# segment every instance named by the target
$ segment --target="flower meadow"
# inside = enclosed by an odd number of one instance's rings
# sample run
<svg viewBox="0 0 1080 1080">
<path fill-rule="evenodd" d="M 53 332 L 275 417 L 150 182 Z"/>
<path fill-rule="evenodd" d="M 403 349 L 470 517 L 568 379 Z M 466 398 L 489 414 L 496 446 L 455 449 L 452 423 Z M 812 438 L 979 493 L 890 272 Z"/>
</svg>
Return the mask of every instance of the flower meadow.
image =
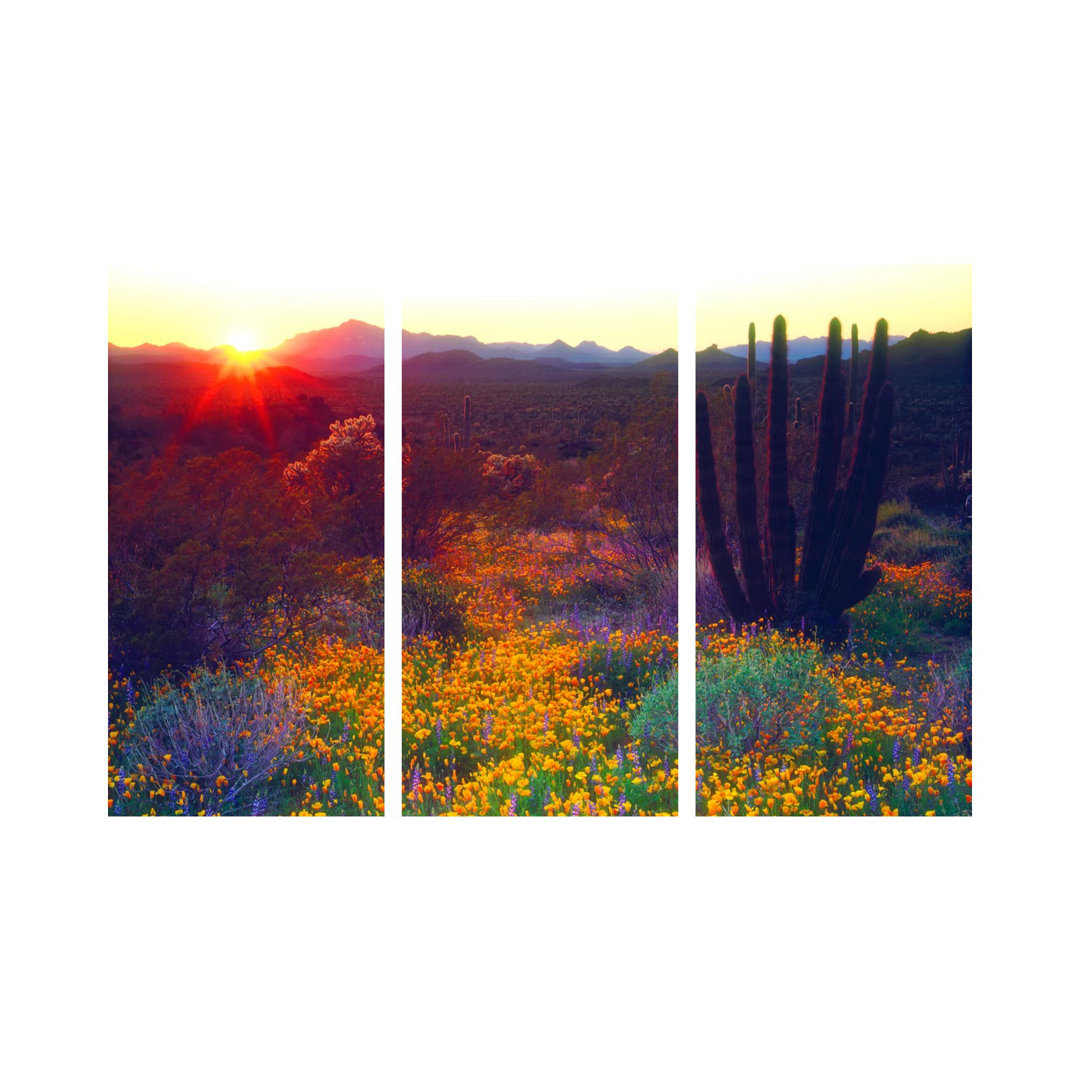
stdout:
<svg viewBox="0 0 1080 1080">
<path fill-rule="evenodd" d="M 930 561 L 908 567 L 883 564 L 880 588 L 853 612 L 852 633 L 844 648 L 826 647 L 800 632 L 783 632 L 756 623 L 739 629 L 722 622 L 697 626 L 697 813 L 715 816 L 825 815 L 946 816 L 972 813 L 972 740 L 969 637 L 971 594 Z M 923 646 L 936 643 L 941 652 L 920 656 L 896 655 L 897 644 Z"/>
<path fill-rule="evenodd" d="M 603 537 L 501 529 L 481 519 L 470 522 L 469 540 L 448 550 L 430 569 L 445 583 L 469 631 L 454 640 L 421 634 L 406 640 L 403 658 L 403 813 L 411 815 L 613 816 L 674 814 L 677 806 L 676 714 L 675 707 L 676 630 L 670 616 L 628 609 L 604 611 L 574 598 L 603 587 L 603 560 L 582 560 L 582 540 L 594 551 L 605 551 Z"/>
<path fill-rule="evenodd" d="M 110 674 L 108 801 L 110 813 L 118 815 L 382 815 L 383 809 L 383 651 L 325 635 L 272 648 L 258 663 L 234 665 L 233 670 L 200 671 L 178 681 L 161 680 L 147 689 L 131 677 Z"/>
</svg>

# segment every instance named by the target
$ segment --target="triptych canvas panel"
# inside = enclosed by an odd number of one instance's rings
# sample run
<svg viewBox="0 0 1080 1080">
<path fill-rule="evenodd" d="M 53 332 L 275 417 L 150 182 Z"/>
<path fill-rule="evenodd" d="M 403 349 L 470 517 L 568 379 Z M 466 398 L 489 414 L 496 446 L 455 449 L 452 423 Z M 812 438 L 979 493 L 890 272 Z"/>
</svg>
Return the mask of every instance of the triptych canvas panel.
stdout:
<svg viewBox="0 0 1080 1080">
<path fill-rule="evenodd" d="M 696 295 L 697 342 L 679 341 L 678 296 L 406 298 L 388 372 L 380 302 L 233 306 L 221 295 L 194 306 L 113 282 L 109 348 L 109 668 L 108 813 L 117 816 L 676 816 L 680 786 L 692 785 L 697 816 L 956 815 L 971 814 L 971 267 L 867 267 Z M 694 459 L 695 547 L 679 551 L 679 453 Z M 400 649 L 400 712 L 384 716 L 387 651 Z M 693 687 L 695 745 L 679 747 L 680 684 Z M 695 593 L 696 626 L 678 628 L 679 580 Z M 694 395 L 695 429 L 679 431 L 679 394 Z M 384 536 L 385 506 L 400 508 L 400 536 Z M 400 457 L 400 484 L 386 485 L 387 448 Z M 385 581 L 387 545 L 400 555 L 401 574 Z"/>
</svg>

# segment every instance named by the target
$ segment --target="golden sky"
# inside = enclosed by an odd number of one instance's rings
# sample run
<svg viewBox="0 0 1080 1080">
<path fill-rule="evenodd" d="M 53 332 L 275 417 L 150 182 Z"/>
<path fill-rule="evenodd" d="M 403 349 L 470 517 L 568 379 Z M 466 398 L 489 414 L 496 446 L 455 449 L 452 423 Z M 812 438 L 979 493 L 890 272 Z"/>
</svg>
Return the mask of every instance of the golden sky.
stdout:
<svg viewBox="0 0 1080 1080">
<path fill-rule="evenodd" d="M 520 296 L 492 295 L 481 297 L 445 296 L 434 298 L 405 297 L 403 305 L 403 328 L 408 331 L 473 336 L 486 343 L 513 341 L 544 345 L 559 338 L 573 346 L 586 339 L 615 351 L 627 345 L 653 354 L 678 345 L 678 299 L 676 295 L 581 295 L 576 297 Z"/>
<path fill-rule="evenodd" d="M 177 341 L 201 349 L 230 343 L 242 348 L 270 348 L 298 333 L 335 326 L 351 318 L 382 326 L 384 316 L 382 299 L 358 288 L 299 287 L 286 281 L 260 283 L 258 288 L 245 288 L 221 281 L 172 280 L 112 268 L 109 277 L 109 341 L 115 345 L 162 344 Z"/>
<path fill-rule="evenodd" d="M 747 341 L 748 324 L 754 321 L 758 340 L 770 340 L 775 315 L 785 315 L 789 338 L 826 336 L 831 317 L 838 317 L 848 338 L 852 322 L 857 324 L 861 341 L 870 342 L 878 318 L 886 318 L 890 334 L 908 335 L 921 328 L 932 332 L 963 330 L 972 326 L 971 266 L 948 264 L 920 265 L 807 267 L 778 272 L 745 270 L 712 287 L 698 291 L 696 310 L 698 350 L 715 343 L 721 347 L 741 344 Z"/>
</svg>

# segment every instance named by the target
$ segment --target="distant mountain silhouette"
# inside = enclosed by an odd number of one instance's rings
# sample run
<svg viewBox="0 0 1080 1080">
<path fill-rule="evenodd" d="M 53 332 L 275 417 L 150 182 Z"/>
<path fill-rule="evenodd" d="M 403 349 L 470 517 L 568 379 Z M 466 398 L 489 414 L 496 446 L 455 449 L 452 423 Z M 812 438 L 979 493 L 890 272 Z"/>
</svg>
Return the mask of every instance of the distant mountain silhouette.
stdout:
<svg viewBox="0 0 1080 1080">
<path fill-rule="evenodd" d="M 539 361 L 547 365 L 593 368 L 627 366 L 652 359 L 650 353 L 628 346 L 613 350 L 587 339 L 574 346 L 560 339 L 542 345 L 519 342 L 485 343 L 472 336 L 440 335 L 402 331 L 403 358 L 410 363 L 421 356 L 465 352 L 481 360 Z M 323 377 L 371 371 L 381 367 L 384 361 L 384 330 L 380 327 L 353 319 L 334 327 L 300 333 L 263 352 L 264 359 L 271 364 L 289 364 L 312 375 Z M 109 360 L 116 363 L 175 362 L 224 363 L 235 353 L 230 346 L 198 350 L 177 341 L 164 345 L 144 344 L 131 347 L 108 345 Z"/>
<path fill-rule="evenodd" d="M 613 350 L 588 340 L 573 346 L 560 339 L 541 345 L 518 342 L 485 343 L 473 336 L 435 335 L 424 332 L 416 333 L 405 330 L 403 334 L 403 357 L 407 362 L 421 355 L 465 350 L 482 359 L 552 360 L 609 365 L 618 365 L 632 363 L 648 358 L 650 353 L 628 346 Z"/>
<path fill-rule="evenodd" d="M 270 365 L 289 365 L 307 374 L 320 377 L 371 371 L 383 365 L 383 328 L 357 320 L 348 320 L 338 326 L 297 334 L 275 347 L 262 351 L 263 360 Z M 177 341 L 164 345 L 144 344 L 127 348 L 109 343 L 108 356 L 110 363 L 127 364 L 166 363 L 197 363 L 222 365 L 236 354 L 230 345 L 200 350 Z"/>
<path fill-rule="evenodd" d="M 110 362 L 123 363 L 156 363 L 169 362 L 222 364 L 227 356 L 223 347 L 214 349 L 197 349 L 178 342 L 173 342 L 165 345 L 156 345 L 148 343 L 130 347 L 118 346 L 108 343 L 108 358 Z"/>
<path fill-rule="evenodd" d="M 549 382 L 566 380 L 567 374 L 581 371 L 603 371 L 606 366 L 595 364 L 575 364 L 556 358 L 552 360 L 533 360 L 510 357 L 484 357 L 468 350 L 456 349 L 420 354 L 409 359 L 403 366 L 403 377 L 406 381 L 451 382 Z"/>
<path fill-rule="evenodd" d="M 795 363 L 806 358 L 824 355 L 826 351 L 828 340 L 827 336 L 811 338 L 804 335 L 788 340 L 788 353 L 789 363 Z M 756 345 L 756 359 L 759 364 L 768 364 L 771 359 L 771 340 L 759 338 Z M 733 356 L 741 357 L 745 361 L 749 346 L 744 343 L 725 347 L 723 351 Z M 851 342 L 849 337 L 842 341 L 842 359 L 849 359 L 851 352 Z M 868 338 L 860 338 L 860 354 L 872 346 L 872 329 Z M 904 340 L 904 335 L 889 335 L 890 346 Z"/>
<path fill-rule="evenodd" d="M 279 363 L 290 362 L 315 375 L 340 374 L 365 370 L 378 366 L 384 361 L 384 330 L 380 327 L 353 319 L 334 327 L 300 333 L 266 352 L 267 359 Z"/>
<path fill-rule="evenodd" d="M 971 385 L 972 331 L 967 329 L 956 332 L 930 332 L 920 330 L 907 337 L 890 338 L 888 354 L 888 378 L 898 386 L 911 382 L 954 383 L 958 385 Z M 732 355 L 731 351 L 711 346 L 697 353 L 697 373 L 699 381 L 733 381 L 746 370 L 745 347 L 743 356 Z M 801 339 L 805 341 L 820 340 L 820 352 L 815 355 L 805 355 L 792 370 L 801 378 L 819 378 L 824 366 L 826 339 Z M 762 362 L 762 343 L 758 342 L 757 354 L 759 376 L 767 379 L 768 365 Z M 865 349 L 860 339 L 860 355 L 866 364 L 872 351 L 872 342 L 867 342 Z M 850 344 L 844 356 L 850 358 Z M 865 366 L 859 381 L 865 376 Z"/>
</svg>

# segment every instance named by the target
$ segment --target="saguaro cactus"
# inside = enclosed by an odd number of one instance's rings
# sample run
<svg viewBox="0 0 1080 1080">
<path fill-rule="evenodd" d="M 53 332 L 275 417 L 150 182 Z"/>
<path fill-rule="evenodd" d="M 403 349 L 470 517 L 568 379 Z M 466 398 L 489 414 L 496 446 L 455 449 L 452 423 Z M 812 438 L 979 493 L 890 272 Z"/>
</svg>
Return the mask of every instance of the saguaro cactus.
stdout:
<svg viewBox="0 0 1080 1080">
<path fill-rule="evenodd" d="M 800 396 L 795 398 L 795 411 L 793 428 L 798 429 L 801 425 L 801 419 L 802 405 Z"/>
<path fill-rule="evenodd" d="M 808 621 L 830 637 L 840 636 L 845 627 L 843 612 L 868 596 L 880 578 L 880 569 L 864 569 L 884 482 L 893 412 L 893 390 L 886 380 L 887 325 L 883 319 L 877 323 L 872 359 L 865 384 L 859 430 L 844 488 L 837 483 L 843 439 L 846 397 L 841 358 L 840 321 L 832 320 L 817 415 L 817 437 L 809 506 L 797 586 L 795 582 L 795 518 L 788 501 L 788 469 L 786 435 L 787 367 L 786 322 L 779 316 L 775 324 L 769 388 L 768 499 L 764 568 L 758 539 L 749 382 L 740 378 L 735 393 L 736 523 L 744 587 L 739 581 L 726 541 L 715 472 L 707 398 L 700 392 L 697 401 L 697 447 L 700 507 L 712 566 L 726 604 L 735 620 L 775 618 L 790 624 Z"/>
<path fill-rule="evenodd" d="M 462 434 L 462 441 L 463 447 L 467 449 L 471 444 L 472 422 L 472 412 L 471 397 L 465 394 L 464 403 L 464 416 Z"/>
</svg>

